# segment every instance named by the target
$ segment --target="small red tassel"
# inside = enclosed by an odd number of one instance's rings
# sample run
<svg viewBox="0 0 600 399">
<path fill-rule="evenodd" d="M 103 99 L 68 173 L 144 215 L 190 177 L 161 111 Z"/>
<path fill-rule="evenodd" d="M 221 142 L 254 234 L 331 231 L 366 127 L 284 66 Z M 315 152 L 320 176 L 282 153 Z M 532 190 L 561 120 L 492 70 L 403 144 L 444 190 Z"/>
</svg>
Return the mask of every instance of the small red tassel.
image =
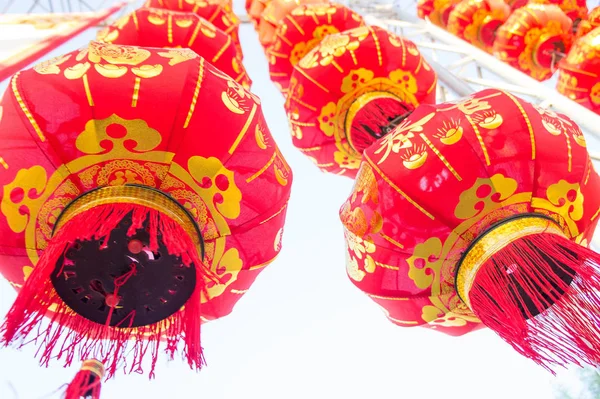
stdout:
<svg viewBox="0 0 600 399">
<path fill-rule="evenodd" d="M 101 384 L 105 371 L 103 364 L 97 360 L 93 359 L 84 361 L 81 368 L 67 388 L 64 399 L 78 399 L 82 398 L 89 399 L 99 399 L 101 391 Z"/>
<path fill-rule="evenodd" d="M 553 234 L 535 234 L 518 239 L 497 252 L 478 271 L 469 294 L 472 309 L 484 324 L 496 332 L 517 351 L 553 373 L 552 366 L 566 366 L 569 362 L 583 367 L 583 362 L 596 367 L 600 361 L 600 255 L 563 237 Z"/>
<path fill-rule="evenodd" d="M 71 365 L 74 360 L 97 358 L 105 365 L 108 379 L 114 375 L 119 366 L 126 372 L 143 373 L 142 360 L 147 355 L 151 356 L 151 369 L 148 377 L 153 378 L 159 349 L 163 344 L 169 357 L 173 358 L 180 342 L 184 342 L 183 355 L 191 368 L 200 369 L 204 362 L 200 340 L 200 312 L 201 296 L 205 289 L 205 279 L 213 279 L 214 275 L 200 258 L 197 247 L 188 234 L 177 222 L 161 213 L 143 206 L 127 203 L 100 205 L 73 217 L 54 236 L 19 293 L 0 330 L 2 341 L 7 345 L 18 340 L 22 342 L 20 346 L 25 346 L 27 336 L 34 342 L 41 341 L 38 355 L 43 366 L 48 366 L 51 358 L 64 358 L 65 367 Z M 132 213 L 132 226 L 128 232 L 130 236 L 149 218 L 148 231 L 151 238 L 150 247 L 158 247 L 156 239 L 160 231 L 164 243 L 170 254 L 180 256 L 184 264 L 189 266 L 192 262 L 196 267 L 196 286 L 191 296 L 183 308 L 165 319 L 151 325 L 129 328 L 126 320 L 119 327 L 96 323 L 77 314 L 66 305 L 55 291 L 50 278 L 58 260 L 68 247 L 77 241 L 106 239 L 126 215 Z M 45 315 L 50 319 L 48 327 L 41 327 Z"/>
<path fill-rule="evenodd" d="M 378 98 L 371 101 L 361 107 L 356 114 L 352 122 L 349 133 L 352 146 L 355 150 L 361 153 L 376 141 L 390 132 L 396 126 L 401 122 L 398 118 L 409 115 L 414 109 L 412 105 L 402 102 L 398 99 L 390 98 Z"/>
</svg>

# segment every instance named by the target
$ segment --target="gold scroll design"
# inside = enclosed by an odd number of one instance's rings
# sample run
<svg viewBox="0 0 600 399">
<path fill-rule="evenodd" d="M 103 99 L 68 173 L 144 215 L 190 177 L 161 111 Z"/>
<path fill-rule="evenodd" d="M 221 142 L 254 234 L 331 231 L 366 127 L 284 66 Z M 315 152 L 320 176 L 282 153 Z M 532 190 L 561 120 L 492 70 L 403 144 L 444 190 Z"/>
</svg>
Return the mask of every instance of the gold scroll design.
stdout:
<svg viewBox="0 0 600 399">
<path fill-rule="evenodd" d="M 449 311 L 452 315 L 443 316 L 445 320 L 457 314 L 466 321 L 474 321 L 475 315 L 453 302 L 456 292 L 453 283 L 453 275 L 457 259 L 450 259 L 449 255 L 461 237 L 471 237 L 470 230 L 484 219 L 494 214 L 496 219 L 504 217 L 501 210 L 516 206 L 528 206 L 529 204 L 538 211 L 554 218 L 570 237 L 580 236 L 576 222 L 583 217 L 583 196 L 579 189 L 579 184 L 571 184 L 562 180 L 548 187 L 545 198 L 532 197 L 532 192 L 518 192 L 518 182 L 501 174 L 496 174 L 488 178 L 478 178 L 472 187 L 463 192 L 454 211 L 454 216 L 463 220 L 443 242 L 437 237 L 432 237 L 420 244 L 416 245 L 413 254 L 407 261 L 409 265 L 409 276 L 418 288 L 431 290 L 431 298 L 439 298 L 441 302 L 433 305 L 442 312 Z M 429 323 L 435 310 L 423 308 L 423 319 Z M 497 221 L 490 219 L 486 226 Z"/>
<path fill-rule="evenodd" d="M 155 150 L 162 141 L 161 134 L 141 119 L 126 120 L 116 115 L 100 120 L 90 120 L 75 141 L 76 148 L 86 155 L 61 165 L 50 177 L 42 166 L 37 165 L 19 170 L 12 182 L 4 186 L 0 209 L 12 231 L 16 233 L 24 233 L 26 250 L 33 266 L 39 261 L 38 249 L 43 249 L 44 242 L 40 242 L 38 238 L 47 238 L 59 213 L 80 191 L 73 182 L 72 175 L 77 175 L 83 181 L 89 179 L 97 185 L 99 178 L 104 178 L 110 184 L 121 178 L 128 178 L 148 185 L 152 177 L 146 172 L 151 171 L 158 181 L 163 175 L 161 188 L 166 187 L 173 188 L 172 195 L 195 215 L 207 241 L 230 234 L 227 219 L 235 219 L 240 213 L 241 193 L 235 183 L 232 172 L 225 168 L 217 158 L 191 157 L 186 169 L 173 161 L 174 153 Z M 116 126 L 126 131 L 121 138 L 112 138 L 106 128 Z M 224 242 L 214 247 L 215 255 L 211 254 L 210 248 L 207 244 L 207 258 L 219 259 L 219 245 L 224 246 Z M 212 181 L 219 179 L 219 185 Z M 113 173 L 106 174 L 110 168 Z M 115 162 L 122 163 L 121 168 Z M 133 161 L 137 167 L 131 167 Z M 219 187 L 228 187 L 223 191 Z M 217 267 L 213 261 L 213 270 Z"/>
<path fill-rule="evenodd" d="M 306 41 L 296 43 L 292 49 L 289 56 L 289 63 L 293 66 L 297 64 L 312 50 L 321 43 L 324 38 L 330 35 L 336 34 L 340 33 L 338 29 L 332 25 L 323 24 L 316 27 L 312 33 L 312 37 Z M 277 41 L 280 43 L 281 38 Z"/>
<path fill-rule="evenodd" d="M 306 54 L 297 64 L 304 69 L 311 69 L 320 66 L 324 66 L 332 65 L 341 72 L 343 70 L 336 60 L 338 58 L 347 53 L 353 54 L 360 46 L 361 42 L 369 36 L 371 30 L 367 27 L 358 27 L 345 32 L 326 36 L 320 43 Z"/>
<path fill-rule="evenodd" d="M 364 68 L 360 68 L 352 71 L 342 79 L 341 91 L 346 94 L 336 102 L 329 102 L 322 108 L 318 119 L 320 130 L 328 137 L 334 137 L 337 149 L 334 153 L 334 160 L 341 168 L 352 169 L 358 169 L 360 164 L 361 156 L 350 144 L 347 138 L 347 128 L 346 123 L 351 113 L 352 105 L 358 101 L 366 102 L 379 97 L 391 97 L 416 107 L 418 103 L 415 95 L 418 89 L 416 78 L 411 72 L 399 69 L 390 72 L 387 77 L 376 77 L 373 71 Z"/>
</svg>

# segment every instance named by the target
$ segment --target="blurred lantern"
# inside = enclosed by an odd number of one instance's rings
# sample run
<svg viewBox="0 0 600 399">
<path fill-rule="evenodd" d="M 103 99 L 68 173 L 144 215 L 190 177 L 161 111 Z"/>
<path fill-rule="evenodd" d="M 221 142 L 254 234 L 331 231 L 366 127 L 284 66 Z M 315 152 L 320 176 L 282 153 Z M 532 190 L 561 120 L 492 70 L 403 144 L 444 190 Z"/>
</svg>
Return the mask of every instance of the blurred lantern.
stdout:
<svg viewBox="0 0 600 399">
<path fill-rule="evenodd" d="M 361 27 L 327 36 L 316 47 L 304 56 L 293 69 L 287 100 L 285 105 L 292 132 L 294 145 L 313 160 L 322 171 L 352 177 L 356 175 L 363 150 L 398 124 L 419 104 L 435 102 L 437 76 L 413 43 L 378 27 Z"/>
<path fill-rule="evenodd" d="M 460 0 L 418 0 L 417 7 L 417 13 L 419 18 L 423 19 L 428 18 L 434 24 L 443 28 L 447 27 L 449 16 L 454 7 L 462 1 Z"/>
<path fill-rule="evenodd" d="M 234 44 L 241 53 L 241 48 L 239 40 L 239 27 L 240 21 L 233 11 L 230 2 L 226 0 L 147 0 L 143 7 L 156 8 L 161 8 L 175 11 L 192 12 L 205 19 L 232 37 Z"/>
<path fill-rule="evenodd" d="M 577 37 L 582 37 L 596 28 L 600 27 L 600 5 L 591 11 L 585 19 L 581 21 L 578 27 L 577 33 Z"/>
<path fill-rule="evenodd" d="M 567 57 L 562 60 L 559 65 L 559 75 L 557 89 L 559 92 L 600 115 L 600 26 L 586 35 L 576 40 Z"/>
<path fill-rule="evenodd" d="M 514 9 L 520 8 L 526 5 L 529 1 L 530 0 L 505 0 L 505 3 L 509 5 L 513 11 Z"/>
<path fill-rule="evenodd" d="M 451 103 L 420 106 L 392 132 L 365 151 L 352 194 L 340 211 L 347 242 L 347 271 L 354 284 L 383 308 L 390 320 L 401 326 L 423 326 L 453 335 L 461 335 L 486 325 L 524 355 L 546 367 L 573 362 L 597 363 L 600 358 L 600 337 L 597 333 L 600 322 L 600 256 L 586 247 L 597 225 L 600 202 L 600 178 L 593 168 L 581 130 L 568 118 L 540 108 L 500 91 L 490 89 Z"/>
<path fill-rule="evenodd" d="M 511 12 L 510 7 L 501 0 L 463 0 L 454 8 L 450 14 L 447 28 L 449 32 L 464 40 L 489 53 L 493 52 L 493 45 L 498 28 L 506 21 Z"/>
<path fill-rule="evenodd" d="M 279 23 L 297 7 L 300 5 L 309 4 L 318 4 L 323 3 L 327 4 L 327 2 L 323 0 L 273 0 L 269 2 L 264 10 L 258 23 L 258 34 L 260 42 L 265 48 L 272 44 L 275 39 L 275 32 Z"/>
<path fill-rule="evenodd" d="M 559 6 L 562 11 L 573 21 L 573 27 L 576 32 L 578 24 L 587 17 L 588 12 L 586 0 L 529 0 L 529 3 L 536 4 L 550 4 Z"/>
<path fill-rule="evenodd" d="M 569 50 L 573 40 L 571 20 L 555 5 L 530 4 L 513 12 L 506 22 L 498 29 L 493 48 L 493 52 L 496 57 L 536 79 L 542 81 L 551 77 L 555 71 L 558 63 L 566 54 Z"/>
<path fill-rule="evenodd" d="M 141 8 L 126 16 L 98 33 L 97 39 L 108 43 L 146 47 L 159 47 L 182 48 L 171 53 L 174 57 L 172 62 L 177 62 L 181 57 L 185 58 L 188 51 L 183 48 L 188 48 L 204 58 L 217 68 L 232 78 L 246 88 L 250 88 L 251 81 L 242 64 L 242 55 L 234 45 L 231 37 L 206 20 L 191 12 L 179 12 L 161 9 L 149 8 Z"/>
<path fill-rule="evenodd" d="M 325 36 L 351 29 L 364 25 L 362 17 L 345 6 L 331 3 L 333 4 L 323 4 L 305 5 L 297 7 L 280 22 L 274 36 L 274 42 L 266 49 L 269 62 L 271 80 L 285 93 L 289 85 L 289 81 L 294 67 L 302 57 L 322 41 Z"/>
<path fill-rule="evenodd" d="M 227 315 L 263 268 L 279 254 L 292 175 L 269 132 L 261 112 L 260 100 L 191 51 L 123 46 L 92 42 L 89 48 L 60 56 L 15 75 L 2 101 L 0 153 L 3 166 L 0 229 L 2 235 L 0 272 L 20 292 L 1 329 L 6 344 L 34 335 L 40 338 L 39 357 L 44 366 L 55 356 L 69 363 L 94 357 L 105 365 L 108 378 L 121 366 L 125 372 L 142 372 L 142 358 L 151 357 L 151 378 L 161 346 L 172 358 L 183 340 L 183 356 L 192 368 L 201 368 L 200 323 Z M 37 331 L 44 315 L 50 316 L 49 327 Z"/>
<path fill-rule="evenodd" d="M 256 28 L 258 27 L 258 24 L 262 14 L 266 7 L 270 2 L 272 0 L 250 0 L 250 4 L 247 3 L 247 9 L 250 20 L 251 20 Z"/>
</svg>

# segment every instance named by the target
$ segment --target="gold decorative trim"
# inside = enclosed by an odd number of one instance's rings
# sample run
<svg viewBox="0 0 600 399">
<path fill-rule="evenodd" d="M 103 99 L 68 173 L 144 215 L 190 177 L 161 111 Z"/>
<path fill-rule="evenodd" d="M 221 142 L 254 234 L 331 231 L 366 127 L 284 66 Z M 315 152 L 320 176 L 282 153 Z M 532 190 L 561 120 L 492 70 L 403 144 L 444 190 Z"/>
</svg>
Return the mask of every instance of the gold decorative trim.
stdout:
<svg viewBox="0 0 600 399">
<path fill-rule="evenodd" d="M 189 235 L 196 246 L 200 248 L 202 243 L 195 223 L 187 212 L 173 199 L 159 191 L 142 186 L 124 185 L 119 186 L 111 186 L 103 187 L 85 194 L 76 199 L 68 205 L 60 216 L 54 231 L 57 231 L 76 216 L 89 210 L 94 207 L 107 204 L 126 203 L 130 203 L 146 207 L 157 211 L 169 217 L 179 224 Z"/>
<path fill-rule="evenodd" d="M 99 361 L 95 359 L 91 359 L 89 360 L 85 360 L 82 365 L 81 370 L 82 371 L 89 371 L 95 375 L 101 380 L 104 376 L 105 372 L 105 368 L 103 364 Z"/>
<path fill-rule="evenodd" d="M 503 222 L 496 227 L 489 230 L 475 240 L 477 240 L 466 253 L 459 266 L 456 281 L 456 288 L 460 297 L 472 311 L 472 308 L 469 297 L 469 293 L 479 270 L 493 255 L 505 247 L 519 239 L 528 236 L 542 233 L 553 234 L 565 237 L 565 235 L 561 228 L 552 220 L 545 217 L 530 215 Z"/>
</svg>

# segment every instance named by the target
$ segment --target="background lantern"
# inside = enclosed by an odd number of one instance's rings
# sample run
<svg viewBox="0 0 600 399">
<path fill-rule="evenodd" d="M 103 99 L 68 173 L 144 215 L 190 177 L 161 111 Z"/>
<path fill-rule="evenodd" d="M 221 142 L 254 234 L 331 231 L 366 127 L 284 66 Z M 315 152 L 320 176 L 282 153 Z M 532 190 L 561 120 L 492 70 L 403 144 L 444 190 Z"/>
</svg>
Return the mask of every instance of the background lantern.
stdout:
<svg viewBox="0 0 600 399">
<path fill-rule="evenodd" d="M 252 0 L 248 7 L 248 14 L 250 19 L 253 23 L 253 24 L 257 29 L 262 14 L 264 10 L 271 0 Z"/>
<path fill-rule="evenodd" d="M 191 12 L 177 12 L 163 9 L 141 8 L 124 17 L 116 23 L 104 29 L 98 33 L 97 39 L 108 43 L 146 47 L 188 48 L 204 58 L 214 66 L 248 89 L 251 85 L 251 81 L 242 63 L 242 56 L 233 43 L 232 38 L 206 20 Z M 172 53 L 175 58 L 171 62 L 176 62 L 178 57 L 185 57 L 186 50 L 182 49 Z"/>
<path fill-rule="evenodd" d="M 105 364 L 107 376 L 113 376 L 118 366 L 140 373 L 142 357 L 151 357 L 152 375 L 160 346 L 172 357 L 183 340 L 184 356 L 191 367 L 201 367 L 200 323 L 227 315 L 256 277 L 279 253 L 292 175 L 269 132 L 261 111 L 260 100 L 190 50 L 181 54 L 180 49 L 156 49 L 92 42 L 88 48 L 54 58 L 16 75 L 2 101 L 3 113 L 0 125 L 2 164 L 6 170 L 0 176 L 3 193 L 0 203 L 1 274 L 20 291 L 2 327 L 4 343 L 26 338 L 48 311 L 53 317 L 42 333 L 39 354 L 42 365 L 57 355 L 67 363 L 94 357 Z"/>
<path fill-rule="evenodd" d="M 274 35 L 274 41 L 267 49 L 267 56 L 269 61 L 270 79 L 285 93 L 289 85 L 289 81 L 294 67 L 302 57 L 320 43 L 323 38 L 330 34 L 337 33 L 364 25 L 362 17 L 342 4 L 320 4 L 304 5 L 297 7 L 281 20 Z"/>
<path fill-rule="evenodd" d="M 420 103 L 434 103 L 437 77 L 413 43 L 379 27 L 360 27 L 344 32 L 326 36 L 316 47 L 304 56 L 294 68 L 285 107 L 291 127 L 294 145 L 313 160 L 322 171 L 351 177 L 355 176 L 364 149 L 380 137 L 386 134 L 393 125 L 398 123 Z"/>
<path fill-rule="evenodd" d="M 417 11 L 418 17 L 424 19 L 429 18 L 432 23 L 443 28 L 447 26 L 450 13 L 461 0 L 419 0 L 417 4 Z"/>
<path fill-rule="evenodd" d="M 391 133 L 366 150 L 352 193 L 341 210 L 348 250 L 347 261 L 348 273 L 354 284 L 382 306 L 391 321 L 401 326 L 423 326 L 453 335 L 460 335 L 487 325 L 522 354 L 545 366 L 575 362 L 597 362 L 600 351 L 600 338 L 597 334 L 600 279 L 600 256 L 586 248 L 596 226 L 600 201 L 600 178 L 593 168 L 581 130 L 568 118 L 540 108 L 499 90 L 489 89 L 457 101 L 435 105 L 421 105 Z"/>
<path fill-rule="evenodd" d="M 553 4 L 558 6 L 573 22 L 573 25 L 575 32 L 580 21 L 585 19 L 588 13 L 587 2 L 586 0 L 529 0 L 530 3 L 535 4 Z"/>
<path fill-rule="evenodd" d="M 583 20 L 579 24 L 577 32 L 577 37 L 582 37 L 596 28 L 600 27 L 600 5 L 589 12 L 588 16 Z"/>
<path fill-rule="evenodd" d="M 562 60 L 559 65 L 559 74 L 557 86 L 557 90 L 564 95 L 593 111 L 600 114 L 600 26 L 586 35 L 576 40 L 567 57 Z"/>
<path fill-rule="evenodd" d="M 235 45 L 241 54 L 241 48 L 239 40 L 239 27 L 240 21 L 231 8 L 231 3 L 225 0 L 221 1 L 209 2 L 202 0 L 147 0 L 143 7 L 157 8 L 161 8 L 175 11 L 194 12 L 214 25 L 232 37 Z"/>
<path fill-rule="evenodd" d="M 571 21 L 560 8 L 554 5 L 527 4 L 527 6 L 520 8 L 513 12 L 506 22 L 498 29 L 493 48 L 493 52 L 496 57 L 536 79 L 540 81 L 546 80 L 552 76 L 560 60 L 569 50 L 572 44 L 573 38 Z"/>
<path fill-rule="evenodd" d="M 300 5 L 307 4 L 316 4 L 323 3 L 325 0 L 273 0 L 269 2 L 264 10 L 258 23 L 258 32 L 259 40 L 263 47 L 265 48 L 272 44 L 275 39 L 275 32 L 278 25 L 293 9 Z"/>
<path fill-rule="evenodd" d="M 449 32 L 464 40 L 489 53 L 493 52 L 493 45 L 498 28 L 506 21 L 511 12 L 510 7 L 501 0 L 464 0 L 457 4 L 450 13 L 447 28 Z"/>
</svg>

